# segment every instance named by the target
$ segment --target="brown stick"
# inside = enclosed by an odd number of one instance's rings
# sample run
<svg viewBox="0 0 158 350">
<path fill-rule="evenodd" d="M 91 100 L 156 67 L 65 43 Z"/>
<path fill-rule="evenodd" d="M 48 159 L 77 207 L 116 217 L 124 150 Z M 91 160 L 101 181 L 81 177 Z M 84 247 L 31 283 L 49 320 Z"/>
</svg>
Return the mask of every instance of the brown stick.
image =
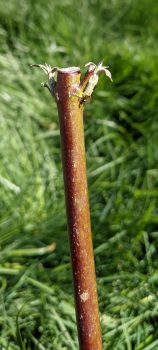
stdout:
<svg viewBox="0 0 158 350">
<path fill-rule="evenodd" d="M 80 85 L 80 69 L 75 67 L 71 67 L 66 69 L 58 69 L 57 76 L 57 82 L 55 90 L 55 94 L 58 108 L 60 124 L 63 169 L 64 177 L 65 193 L 69 233 L 74 285 L 77 321 L 80 350 L 102 350 L 102 345 L 101 334 L 99 317 L 94 260 L 91 229 L 87 183 L 85 152 L 83 118 L 83 106 L 80 102 L 80 98 L 75 95 Z"/>
</svg>

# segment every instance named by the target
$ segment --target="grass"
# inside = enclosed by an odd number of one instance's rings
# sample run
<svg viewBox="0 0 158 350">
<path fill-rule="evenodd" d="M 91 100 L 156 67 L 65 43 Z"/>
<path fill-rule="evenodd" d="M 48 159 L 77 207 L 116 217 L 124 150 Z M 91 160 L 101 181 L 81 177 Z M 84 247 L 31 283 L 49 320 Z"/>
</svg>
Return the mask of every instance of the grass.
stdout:
<svg viewBox="0 0 158 350">
<path fill-rule="evenodd" d="M 157 25 L 158 4 L 155 0 L 129 1 L 82 1 L 78 3 L 69 0 L 46 2 L 42 0 L 37 2 L 12 0 L 11 2 L 0 0 L 0 79 L 0 123 L 0 188 L 1 192 L 0 213 L 0 242 L 1 248 L 0 267 L 0 346 L 2 350 L 30 349 L 55 350 L 77 349 L 77 342 L 71 274 L 64 203 L 58 120 L 56 108 L 47 91 L 40 89 L 41 72 L 37 70 L 31 71 L 28 64 L 46 62 L 57 66 L 77 65 L 82 66 L 89 61 L 98 62 L 103 59 L 106 65 L 110 64 L 114 81 L 113 85 L 102 77 L 91 102 L 85 108 L 85 126 L 88 175 L 99 299 L 104 346 L 104 350 L 156 350 L 158 346 L 158 304 L 157 300 L 158 268 L 157 248 L 158 236 L 158 165 L 158 153 L 157 86 L 158 82 L 157 67 L 158 50 L 157 45 L 158 30 Z M 56 249 L 48 252 L 48 246 L 55 242 Z"/>
</svg>

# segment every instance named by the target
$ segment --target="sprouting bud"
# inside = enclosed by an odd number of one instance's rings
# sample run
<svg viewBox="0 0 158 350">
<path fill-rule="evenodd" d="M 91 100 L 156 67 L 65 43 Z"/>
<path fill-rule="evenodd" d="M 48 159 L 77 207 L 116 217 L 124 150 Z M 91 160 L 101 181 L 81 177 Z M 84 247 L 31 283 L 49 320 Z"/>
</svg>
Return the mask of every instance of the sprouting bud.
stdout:
<svg viewBox="0 0 158 350">
<path fill-rule="evenodd" d="M 83 99 L 85 100 L 92 95 L 93 92 L 98 82 L 99 78 L 99 73 L 104 73 L 112 82 L 112 77 L 111 72 L 106 68 L 108 68 L 107 66 L 103 66 L 103 63 L 101 62 L 97 65 L 92 62 L 88 62 L 85 66 L 86 67 L 88 67 L 88 72 L 92 72 L 93 70 L 93 76 L 92 74 L 83 92 Z"/>
<path fill-rule="evenodd" d="M 102 63 L 103 62 L 99 63 L 99 65 L 97 67 L 97 72 L 99 73 L 103 73 L 101 72 L 105 73 L 106 76 L 112 81 L 113 81 L 112 78 L 111 72 L 106 68 L 109 68 L 109 66 L 103 66 Z"/>
<path fill-rule="evenodd" d="M 46 87 L 47 87 L 51 94 L 54 96 L 54 91 L 56 84 L 55 76 L 58 69 L 58 67 L 55 67 L 51 68 L 51 66 L 47 64 L 44 65 L 40 64 L 32 64 L 31 67 L 37 67 L 42 69 L 48 77 L 49 84 L 45 83 L 42 83 L 41 86 Z"/>
</svg>

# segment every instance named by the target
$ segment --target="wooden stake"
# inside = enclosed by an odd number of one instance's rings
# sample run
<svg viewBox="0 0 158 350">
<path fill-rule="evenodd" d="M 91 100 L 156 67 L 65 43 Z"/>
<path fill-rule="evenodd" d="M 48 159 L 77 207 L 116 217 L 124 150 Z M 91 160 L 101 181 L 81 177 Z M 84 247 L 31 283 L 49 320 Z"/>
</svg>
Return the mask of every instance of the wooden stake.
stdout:
<svg viewBox="0 0 158 350">
<path fill-rule="evenodd" d="M 79 68 L 71 68 L 67 69 L 59 69 L 57 75 L 56 93 L 60 124 L 62 156 L 64 179 L 66 203 L 71 255 L 73 275 L 78 331 L 79 344 L 81 350 L 102 350 L 102 345 L 98 306 L 98 302 L 96 286 L 96 278 L 95 274 L 90 217 L 87 184 L 85 149 L 84 138 L 83 115 L 83 107 L 78 97 L 74 95 L 74 91 L 79 88 L 80 80 L 80 72 Z"/>
<path fill-rule="evenodd" d="M 32 66 L 40 67 L 48 76 L 49 84 L 43 82 L 42 86 L 47 87 L 52 95 L 56 99 L 58 110 L 60 126 L 62 157 L 64 180 L 65 194 L 71 256 L 73 276 L 78 335 L 80 350 L 102 350 L 102 344 L 99 314 L 95 271 L 91 227 L 89 205 L 87 184 L 85 146 L 84 141 L 83 110 L 83 103 L 90 98 L 92 93 L 98 82 L 99 77 L 99 73 L 103 73 L 112 80 L 110 71 L 100 63 L 96 65 L 90 61 L 86 66 L 88 70 L 80 83 L 80 68 L 76 67 L 72 67 L 60 69 L 57 67 L 52 68 L 48 65 L 40 65 L 36 64 Z M 57 80 L 55 77 L 57 73 Z"/>
</svg>

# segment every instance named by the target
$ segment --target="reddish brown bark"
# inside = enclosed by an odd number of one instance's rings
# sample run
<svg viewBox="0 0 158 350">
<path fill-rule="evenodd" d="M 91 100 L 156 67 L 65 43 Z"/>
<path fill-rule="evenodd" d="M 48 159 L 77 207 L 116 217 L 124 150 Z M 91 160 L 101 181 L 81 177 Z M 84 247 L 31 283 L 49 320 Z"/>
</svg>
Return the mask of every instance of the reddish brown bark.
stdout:
<svg viewBox="0 0 158 350">
<path fill-rule="evenodd" d="M 57 83 L 55 93 L 58 108 L 60 125 L 63 169 L 67 214 L 70 242 L 74 287 L 75 294 L 76 312 L 80 350 L 102 350 L 102 345 L 101 334 L 99 317 L 97 292 L 93 250 L 88 196 L 84 137 L 83 118 L 83 106 L 80 102 L 80 98 L 76 96 L 80 83 L 80 69 L 75 67 L 64 69 L 58 69 L 57 76 Z"/>
</svg>

